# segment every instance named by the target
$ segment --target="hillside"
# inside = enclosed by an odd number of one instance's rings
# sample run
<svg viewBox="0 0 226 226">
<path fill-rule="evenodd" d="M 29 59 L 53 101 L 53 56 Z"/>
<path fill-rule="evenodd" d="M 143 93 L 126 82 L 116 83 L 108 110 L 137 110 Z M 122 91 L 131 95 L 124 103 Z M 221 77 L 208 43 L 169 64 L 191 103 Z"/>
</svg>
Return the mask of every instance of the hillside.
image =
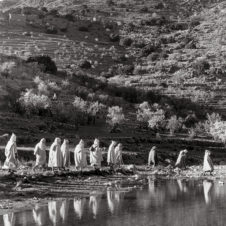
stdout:
<svg viewBox="0 0 226 226">
<path fill-rule="evenodd" d="M 226 15 L 226 5 L 224 1 L 177 1 L 173 0 L 157 1 L 96 1 L 92 0 L 82 1 L 70 1 L 9 0 L 0 2 L 1 15 L 0 19 L 1 86 L 0 100 L 1 132 L 7 132 L 16 131 L 22 138 L 22 143 L 32 143 L 44 135 L 50 139 L 55 135 L 66 136 L 73 139 L 75 135 L 92 137 L 97 136 L 115 136 L 128 137 L 140 135 L 144 132 L 151 135 L 157 132 L 164 133 L 170 131 L 166 125 L 172 116 L 182 117 L 183 122 L 177 132 L 184 133 L 189 133 L 194 130 L 198 122 L 206 121 L 206 113 L 216 112 L 226 118 L 226 104 L 224 92 L 226 88 L 225 71 L 225 49 L 224 30 Z M 158 116 L 159 109 L 164 112 L 164 123 L 148 131 L 139 128 L 140 124 L 136 119 L 137 106 L 147 100 Z M 113 106 L 122 107 L 126 119 L 121 126 L 122 133 L 111 134 L 105 121 L 107 109 Z M 31 63 L 31 57 L 47 55 L 56 63 L 57 71 L 49 71 L 36 61 Z M 26 108 L 21 107 L 21 95 L 26 95 L 30 98 L 42 98 L 41 107 L 34 109 L 34 104 Z M 73 104 L 76 96 L 80 108 L 83 103 L 85 108 L 79 110 L 78 105 Z M 188 122 L 191 117 L 195 118 L 192 123 Z"/>
</svg>

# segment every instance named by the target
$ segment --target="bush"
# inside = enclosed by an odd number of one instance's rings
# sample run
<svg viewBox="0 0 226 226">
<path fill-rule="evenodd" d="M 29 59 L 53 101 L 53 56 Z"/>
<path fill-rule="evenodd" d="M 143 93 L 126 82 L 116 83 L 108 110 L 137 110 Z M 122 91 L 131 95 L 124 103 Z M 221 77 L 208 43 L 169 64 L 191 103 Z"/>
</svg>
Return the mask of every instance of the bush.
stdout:
<svg viewBox="0 0 226 226">
<path fill-rule="evenodd" d="M 194 62 L 192 66 L 195 74 L 200 75 L 205 73 L 207 69 L 208 70 L 210 67 L 210 65 L 207 60 L 203 58 L 200 58 L 198 59 Z"/>
<path fill-rule="evenodd" d="M 158 129 L 162 128 L 163 123 L 165 119 L 165 112 L 161 109 L 160 109 L 158 105 L 154 104 L 151 107 L 148 102 L 143 102 L 143 103 L 139 105 L 137 113 L 137 120 L 143 124 L 146 128 L 147 126 L 152 129 Z"/>
<path fill-rule="evenodd" d="M 35 113 L 39 114 L 42 110 L 46 110 L 50 107 L 51 103 L 50 99 L 46 95 L 42 94 L 35 94 L 32 89 L 27 89 L 26 92 L 22 93 L 18 101 L 23 108 L 24 108 L 26 113 L 31 114 L 31 113 Z"/>
<path fill-rule="evenodd" d="M 33 62 L 37 62 L 38 64 L 44 66 L 40 69 L 42 69 L 44 73 L 45 72 L 55 74 L 57 73 L 57 68 L 55 62 L 48 56 L 36 56 L 32 57 L 29 57 L 26 62 L 28 63 Z"/>
<path fill-rule="evenodd" d="M 125 117 L 123 113 L 123 109 L 120 107 L 118 106 L 108 107 L 107 122 L 110 126 L 111 125 L 112 129 L 111 127 L 111 132 L 116 132 L 120 123 L 122 123 L 124 121 Z"/>
<path fill-rule="evenodd" d="M 110 41 L 114 42 L 118 42 L 120 39 L 120 38 L 119 34 L 117 34 L 111 33 L 109 36 Z"/>
<path fill-rule="evenodd" d="M 58 32 L 57 28 L 54 26 L 47 26 L 46 29 L 46 33 L 49 34 L 57 34 Z"/>
<path fill-rule="evenodd" d="M 122 74 L 131 75 L 133 74 L 134 69 L 134 65 L 122 65 L 124 66 L 120 66 L 118 70 L 118 73 Z"/>
<path fill-rule="evenodd" d="M 133 41 L 131 38 L 127 37 L 123 38 L 120 40 L 120 45 L 122 46 L 126 46 L 127 47 L 132 45 Z"/>
<path fill-rule="evenodd" d="M 79 25 L 78 30 L 84 32 L 89 32 L 89 30 L 88 26 L 80 26 Z"/>
<path fill-rule="evenodd" d="M 175 132 L 181 129 L 182 125 L 183 125 L 183 121 L 182 118 L 177 118 L 176 114 L 175 116 L 174 114 L 168 121 L 167 125 L 167 129 L 171 130 L 170 131 L 170 134 L 173 135 L 174 135 Z"/>
<path fill-rule="evenodd" d="M 152 53 L 158 51 L 160 47 L 160 44 L 155 42 L 153 42 L 147 45 L 143 48 L 141 50 L 139 54 L 140 57 L 146 57 Z"/>
<path fill-rule="evenodd" d="M 91 63 L 89 61 L 85 60 L 81 60 L 79 63 L 79 67 L 85 69 L 90 69 L 91 67 Z"/>
</svg>

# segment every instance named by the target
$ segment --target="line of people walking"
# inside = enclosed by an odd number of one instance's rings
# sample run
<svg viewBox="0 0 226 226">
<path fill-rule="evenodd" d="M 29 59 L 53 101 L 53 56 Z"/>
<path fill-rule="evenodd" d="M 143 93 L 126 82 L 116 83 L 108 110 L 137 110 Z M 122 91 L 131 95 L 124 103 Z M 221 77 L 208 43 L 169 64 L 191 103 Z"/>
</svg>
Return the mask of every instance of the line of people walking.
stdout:
<svg viewBox="0 0 226 226">
<path fill-rule="evenodd" d="M 211 153 L 209 150 L 205 150 L 204 158 L 203 162 L 203 166 L 204 176 L 206 173 L 210 173 L 212 176 L 213 170 L 214 172 L 214 167 L 213 162 L 211 158 Z M 186 169 L 186 159 L 188 154 L 188 150 L 186 149 L 181 151 L 180 151 L 175 164 L 174 167 L 177 168 L 182 169 Z M 156 146 L 153 146 L 149 153 L 148 160 L 148 164 L 149 168 L 151 166 L 155 167 L 158 163 L 158 159 L 157 148 Z"/>
<path fill-rule="evenodd" d="M 53 169 L 69 168 L 71 163 L 70 154 L 69 144 L 69 140 L 65 139 L 61 145 L 61 138 L 56 138 L 50 147 L 49 154 L 48 162 L 47 164 L 46 148 L 46 139 L 42 138 L 39 143 L 37 143 L 34 149 L 34 154 L 36 157 L 36 161 L 33 170 L 35 170 L 38 168 L 46 168 L 47 166 Z M 89 154 L 90 165 L 95 169 L 100 169 L 103 159 L 102 153 L 105 148 L 101 148 L 99 139 L 96 138 L 92 145 L 89 149 L 85 148 L 85 142 L 81 139 L 77 146 L 75 147 L 74 152 L 74 158 L 75 168 L 80 171 L 87 167 L 88 165 L 87 159 Z M 13 133 L 5 148 L 5 155 L 6 159 L 2 168 L 3 169 L 8 169 L 9 171 L 13 171 L 17 169 L 19 164 L 18 157 L 16 139 L 16 135 Z M 117 143 L 116 141 L 112 141 L 109 147 L 107 155 L 107 163 L 113 170 L 116 166 L 120 167 L 123 163 L 122 158 L 122 149 L 123 147 L 121 143 Z"/>
</svg>

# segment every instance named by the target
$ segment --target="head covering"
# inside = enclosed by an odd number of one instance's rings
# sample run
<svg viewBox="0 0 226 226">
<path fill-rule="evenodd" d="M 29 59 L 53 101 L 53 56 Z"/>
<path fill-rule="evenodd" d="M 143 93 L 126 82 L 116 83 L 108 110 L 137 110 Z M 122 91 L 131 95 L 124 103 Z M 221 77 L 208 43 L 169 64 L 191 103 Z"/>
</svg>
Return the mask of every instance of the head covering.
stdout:
<svg viewBox="0 0 226 226">
<path fill-rule="evenodd" d="M 84 140 L 82 138 L 79 143 L 79 146 L 82 148 L 84 148 L 85 144 Z"/>
<path fill-rule="evenodd" d="M 117 145 L 118 149 L 122 150 L 122 144 L 120 143 Z"/>
<path fill-rule="evenodd" d="M 61 139 L 57 137 L 56 139 L 55 137 L 54 143 L 59 144 L 61 143 Z"/>
<path fill-rule="evenodd" d="M 95 138 L 93 145 L 95 147 L 99 147 L 100 142 L 99 139 Z"/>
<path fill-rule="evenodd" d="M 13 132 L 6 146 L 5 150 L 8 151 L 9 151 L 9 150 L 12 146 L 12 145 L 16 143 L 16 136 Z"/>
<path fill-rule="evenodd" d="M 39 143 L 39 148 L 43 150 L 46 149 L 46 139 L 44 138 L 42 138 Z"/>
</svg>

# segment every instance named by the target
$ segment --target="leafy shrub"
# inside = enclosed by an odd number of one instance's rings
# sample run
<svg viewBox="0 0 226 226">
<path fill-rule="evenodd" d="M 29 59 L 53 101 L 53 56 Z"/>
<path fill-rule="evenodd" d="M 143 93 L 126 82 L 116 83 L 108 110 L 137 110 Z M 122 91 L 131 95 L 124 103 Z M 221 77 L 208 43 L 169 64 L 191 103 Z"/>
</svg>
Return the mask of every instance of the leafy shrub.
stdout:
<svg viewBox="0 0 226 226">
<path fill-rule="evenodd" d="M 78 30 L 84 32 L 89 32 L 89 30 L 88 26 L 80 26 L 79 25 Z"/>
<path fill-rule="evenodd" d="M 47 26 L 46 29 L 46 31 L 44 31 L 48 34 L 57 34 L 58 32 L 58 31 L 57 27 L 53 26 Z"/>
<path fill-rule="evenodd" d="M 148 102 L 144 102 L 139 105 L 137 113 L 137 120 L 142 123 L 146 128 L 147 126 L 152 129 L 160 129 L 162 126 L 165 119 L 165 113 L 160 107 L 159 109 L 159 105 L 153 104 L 151 107 Z"/>
<path fill-rule="evenodd" d="M 205 58 L 200 58 L 198 59 L 194 62 L 192 66 L 195 74 L 200 75 L 200 74 L 204 74 L 206 71 L 207 70 L 210 68 L 210 64 L 208 62 Z"/>
<path fill-rule="evenodd" d="M 26 62 L 28 63 L 33 62 L 37 62 L 38 64 L 43 66 L 42 71 L 43 69 L 43 73 L 44 72 L 55 74 L 57 73 L 57 68 L 55 62 L 48 56 L 35 56 L 33 57 L 29 57 Z"/>
<path fill-rule="evenodd" d="M 120 45 L 123 46 L 127 46 L 125 47 L 131 46 L 131 45 L 133 42 L 133 40 L 129 37 L 123 37 L 125 38 L 121 38 L 120 41 Z"/>
<path fill-rule="evenodd" d="M 108 6 L 114 6 L 115 4 L 116 3 L 112 0 L 106 0 L 107 7 Z"/>
<path fill-rule="evenodd" d="M 111 33 L 109 36 L 110 41 L 114 42 L 118 42 L 120 39 L 120 38 L 119 34 L 117 34 Z"/>
<path fill-rule="evenodd" d="M 12 69 L 15 68 L 16 64 L 14 61 L 9 61 L 2 63 L 0 66 L 0 74 L 5 77 L 7 77 L 12 73 Z"/>
<path fill-rule="evenodd" d="M 118 73 L 122 74 L 131 75 L 133 74 L 134 69 L 134 65 L 123 65 L 118 68 Z"/>
<path fill-rule="evenodd" d="M 210 129 L 210 133 L 214 139 L 215 140 L 219 140 L 223 142 L 224 143 L 226 143 L 226 121 L 217 121 L 212 124 L 211 123 Z"/>
<path fill-rule="evenodd" d="M 174 135 L 174 133 L 180 129 L 181 129 L 182 125 L 183 125 L 183 121 L 182 118 L 177 118 L 176 114 L 175 116 L 174 114 L 168 121 L 167 126 L 166 128 L 170 130 L 170 134 L 173 135 Z"/>
<path fill-rule="evenodd" d="M 49 108 L 51 104 L 51 102 L 47 95 L 41 94 L 35 94 L 33 90 L 31 89 L 27 89 L 26 92 L 23 92 L 20 97 L 18 101 L 28 114 L 34 113 L 38 113 L 38 114 L 43 110 L 45 110 Z"/>
<path fill-rule="evenodd" d="M 107 123 L 112 126 L 111 132 L 116 132 L 119 125 L 121 123 L 125 120 L 125 117 L 123 113 L 123 109 L 121 107 L 117 106 L 112 106 L 114 107 L 109 107 L 108 110 L 107 119 Z"/>
<path fill-rule="evenodd" d="M 139 54 L 140 57 L 146 57 L 152 53 L 159 50 L 160 46 L 160 44 L 156 42 L 153 42 L 147 45 L 143 48 L 141 50 Z"/>
<path fill-rule="evenodd" d="M 80 60 L 79 65 L 80 68 L 86 69 L 90 69 L 91 67 L 91 63 L 87 60 Z"/>
</svg>

